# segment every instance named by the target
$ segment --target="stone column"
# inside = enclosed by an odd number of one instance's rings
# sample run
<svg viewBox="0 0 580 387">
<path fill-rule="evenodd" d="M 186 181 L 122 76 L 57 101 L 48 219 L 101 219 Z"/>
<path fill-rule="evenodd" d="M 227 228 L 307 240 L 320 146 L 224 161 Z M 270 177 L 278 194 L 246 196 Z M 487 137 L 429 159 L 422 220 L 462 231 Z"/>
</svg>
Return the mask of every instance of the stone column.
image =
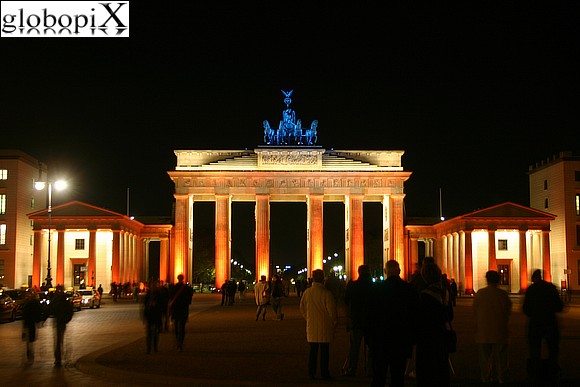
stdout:
<svg viewBox="0 0 580 387">
<path fill-rule="evenodd" d="M 390 233 L 391 229 L 390 225 L 391 223 L 390 208 L 390 196 L 386 195 L 383 195 L 382 204 L 383 217 L 382 218 L 382 235 L 383 239 L 382 243 L 383 247 L 383 257 L 382 268 L 384 268 L 387 261 L 391 259 L 391 244 L 390 246 L 391 237 Z"/>
<path fill-rule="evenodd" d="M 269 194 L 256 194 L 256 201 L 255 215 L 256 227 L 256 281 L 259 281 L 261 275 L 265 275 L 269 279 L 269 268 L 270 232 L 269 227 L 270 219 Z"/>
<path fill-rule="evenodd" d="M 443 273 L 447 272 L 448 254 L 449 254 L 448 243 L 449 243 L 448 239 L 449 239 L 447 234 L 445 234 L 441 236 L 441 253 L 442 251 L 441 259 L 440 263 L 438 263 L 440 267 L 442 273 Z"/>
<path fill-rule="evenodd" d="M 34 229 L 34 238 L 33 267 L 32 282 L 33 286 L 37 286 L 39 289 L 42 282 L 41 277 L 41 267 L 43 239 L 43 234 L 42 229 L 38 230 Z"/>
<path fill-rule="evenodd" d="M 231 213 L 230 198 L 230 194 L 216 194 L 215 215 L 215 261 L 216 281 L 215 286 L 219 288 L 224 282 L 230 278 L 231 257 L 230 248 Z"/>
<path fill-rule="evenodd" d="M 345 269 L 348 279 L 356 279 L 358 276 L 358 266 L 364 264 L 364 231 L 363 208 L 363 198 L 361 194 L 352 194 L 348 196 L 349 206 L 349 212 L 350 216 L 348 220 L 348 226 L 350 230 L 350 258 L 349 262 L 345 262 Z"/>
<path fill-rule="evenodd" d="M 464 262 L 465 268 L 465 294 L 473 294 L 474 291 L 473 286 L 473 264 L 472 241 L 472 230 L 465 230 L 465 264 Z"/>
<path fill-rule="evenodd" d="M 85 283 L 89 286 L 96 286 L 92 282 L 94 276 L 95 278 L 97 274 L 96 269 L 96 229 L 94 229 L 89 231 L 89 244 L 88 259 L 87 276 L 90 277 L 85 279 Z M 59 238 L 60 241 L 60 235 Z"/>
<path fill-rule="evenodd" d="M 407 265 L 405 261 L 404 246 L 404 225 L 403 206 L 404 194 L 395 194 L 391 196 L 391 217 L 392 221 L 391 226 L 391 233 L 392 259 L 395 259 L 399 263 L 401 270 L 400 276 L 407 279 L 408 275 L 406 272 Z"/>
<path fill-rule="evenodd" d="M 488 229 L 488 270 L 497 270 L 496 249 L 496 241 L 495 243 L 496 230 L 494 229 Z"/>
<path fill-rule="evenodd" d="M 120 230 L 113 230 L 112 253 L 111 276 L 111 280 L 114 282 L 119 283 L 120 279 L 120 239 Z"/>
<path fill-rule="evenodd" d="M 410 250 L 409 267 L 407 268 L 408 278 L 409 279 L 411 278 L 410 277 L 414 271 L 418 266 L 418 238 L 409 236 L 410 242 Z"/>
<path fill-rule="evenodd" d="M 314 270 L 319 269 L 323 269 L 323 194 L 309 194 L 307 200 L 307 210 L 308 246 L 309 258 L 308 265 L 309 275 Z"/>
<path fill-rule="evenodd" d="M 526 234 L 527 230 L 519 230 L 519 252 L 520 286 L 520 293 L 525 293 L 528 287 L 528 276 L 527 259 L 526 238 Z"/>
<path fill-rule="evenodd" d="M 160 243 L 160 254 L 159 273 L 159 277 L 161 281 L 166 282 L 168 281 L 168 276 L 169 250 L 168 252 L 169 247 L 168 238 L 161 238 Z"/>
<path fill-rule="evenodd" d="M 56 281 L 52 283 L 55 285 L 60 284 L 64 286 L 65 284 L 65 276 L 64 272 L 65 262 L 65 230 L 59 229 L 57 232 L 57 248 L 56 271 Z M 70 283 L 72 287 L 74 281 Z M 53 267 L 53 273 L 55 272 Z"/>
<path fill-rule="evenodd" d="M 186 275 L 190 244 L 189 227 L 188 214 L 189 216 L 189 199 L 188 195 L 180 195 L 176 194 L 175 197 L 176 201 L 175 206 L 175 250 L 173 262 L 173 266 L 169 274 L 170 278 L 170 283 L 175 283 L 177 275 L 182 274 Z"/>
<path fill-rule="evenodd" d="M 548 230 L 542 230 L 542 257 L 543 275 L 543 279 L 548 282 L 552 282 L 551 269 L 550 244 L 550 240 L 549 237 L 550 235 Z"/>
</svg>

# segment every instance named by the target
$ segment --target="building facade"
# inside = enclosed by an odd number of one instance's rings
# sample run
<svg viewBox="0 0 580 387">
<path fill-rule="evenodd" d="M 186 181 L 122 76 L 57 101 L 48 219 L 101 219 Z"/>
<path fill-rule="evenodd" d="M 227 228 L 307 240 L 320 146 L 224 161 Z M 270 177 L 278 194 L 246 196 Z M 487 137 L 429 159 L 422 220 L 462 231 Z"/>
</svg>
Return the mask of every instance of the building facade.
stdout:
<svg viewBox="0 0 580 387">
<path fill-rule="evenodd" d="M 0 287 L 13 288 L 32 285 L 32 274 L 34 235 L 32 223 L 27 214 L 37 209 L 46 207 L 46 192 L 36 191 L 34 187 L 34 181 L 46 179 L 46 166 L 31 156 L 19 150 L 0 150 Z"/>
<path fill-rule="evenodd" d="M 146 224 L 121 214 L 77 201 L 53 207 L 49 223 L 48 214 L 46 209 L 29 214 L 29 218 L 34 222 L 34 248 L 32 270 L 32 286 L 40 286 L 46 277 L 48 270 L 48 252 L 50 251 L 51 273 L 54 285 L 60 284 L 66 287 L 97 286 L 102 283 L 106 288 L 112 282 L 119 284 L 144 282 L 152 276 L 156 278 L 166 278 L 170 265 L 169 254 L 172 224 Z M 150 272 L 149 244 L 153 241 L 160 241 L 159 264 L 155 266 L 154 274 Z M 48 248 L 50 232 L 52 248 Z"/>
<path fill-rule="evenodd" d="M 553 279 L 555 284 L 561 286 L 568 286 L 572 290 L 580 290 L 580 156 L 574 156 L 572 152 L 560 152 L 558 155 L 530 166 L 529 175 L 530 207 L 549 212 L 557 216 L 552 224 L 551 241 L 550 247 L 553 260 Z"/>
<path fill-rule="evenodd" d="M 542 269 L 546 281 L 552 281 L 552 273 L 562 264 L 550 258 L 550 226 L 556 216 L 549 213 L 508 202 L 460 216 L 432 225 L 406 225 L 405 232 L 409 261 L 416 268 L 424 257 L 432 257 L 449 279 L 453 278 L 457 281 L 459 289 L 466 294 L 472 294 L 481 288 L 487 286 L 485 275 L 488 270 L 495 270 L 500 273 L 501 281 L 500 286 L 510 293 L 524 293 L 531 281 L 531 273 L 536 269 Z"/>
</svg>

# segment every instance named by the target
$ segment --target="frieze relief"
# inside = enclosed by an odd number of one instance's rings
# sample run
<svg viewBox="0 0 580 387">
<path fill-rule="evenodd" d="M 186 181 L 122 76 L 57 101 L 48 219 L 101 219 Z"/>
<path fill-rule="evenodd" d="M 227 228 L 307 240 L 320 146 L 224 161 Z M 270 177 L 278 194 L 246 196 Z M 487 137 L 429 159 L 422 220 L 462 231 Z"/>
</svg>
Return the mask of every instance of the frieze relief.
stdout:
<svg viewBox="0 0 580 387">
<path fill-rule="evenodd" d="M 316 165 L 318 162 L 318 155 L 296 154 L 262 154 L 261 161 L 262 165 Z"/>
<path fill-rule="evenodd" d="M 396 188 L 402 186 L 401 182 L 392 180 L 387 178 L 383 179 L 371 178 L 312 178 L 308 177 L 300 178 L 288 178 L 284 177 L 276 178 L 234 177 L 228 178 L 189 178 L 185 177 L 178 180 L 178 186 L 185 187 L 201 188 L 206 187 L 234 188 L 239 187 L 263 187 L 286 188 L 308 188 L 312 187 L 335 188 Z"/>
</svg>

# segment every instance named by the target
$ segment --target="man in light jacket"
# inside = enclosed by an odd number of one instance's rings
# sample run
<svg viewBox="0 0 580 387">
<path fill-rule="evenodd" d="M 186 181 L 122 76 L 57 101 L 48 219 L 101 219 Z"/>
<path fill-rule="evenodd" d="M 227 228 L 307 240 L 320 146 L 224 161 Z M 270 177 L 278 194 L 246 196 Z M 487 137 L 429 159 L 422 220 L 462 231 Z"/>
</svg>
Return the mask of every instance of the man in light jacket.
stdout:
<svg viewBox="0 0 580 387">
<path fill-rule="evenodd" d="M 494 380 L 501 383 L 506 383 L 508 374 L 508 320 L 511 313 L 512 304 L 506 291 L 498 287 L 500 280 L 500 276 L 497 271 L 491 270 L 486 273 L 488 286 L 479 290 L 475 295 L 473 305 L 475 321 L 475 341 L 479 347 L 479 353 L 482 382 L 486 383 Z M 492 370 L 495 370 L 495 375 L 492 374 Z"/>
<path fill-rule="evenodd" d="M 262 314 L 262 320 L 265 321 L 267 311 L 270 300 L 270 286 L 266 280 L 266 276 L 262 274 L 260 281 L 256 283 L 254 289 L 255 301 L 257 306 L 256 317 L 257 322 L 259 318 Z"/>
<path fill-rule="evenodd" d="M 332 293 L 324 287 L 324 274 L 323 270 L 317 269 L 312 272 L 313 283 L 311 287 L 306 290 L 301 298 L 300 305 L 300 310 L 306 321 L 306 329 L 307 341 L 310 347 L 308 366 L 308 372 L 311 379 L 315 379 L 318 360 L 318 353 L 320 348 L 320 369 L 322 379 L 331 379 L 329 368 L 329 345 L 333 342 L 335 329 L 338 322 L 337 310 L 335 300 Z"/>
</svg>

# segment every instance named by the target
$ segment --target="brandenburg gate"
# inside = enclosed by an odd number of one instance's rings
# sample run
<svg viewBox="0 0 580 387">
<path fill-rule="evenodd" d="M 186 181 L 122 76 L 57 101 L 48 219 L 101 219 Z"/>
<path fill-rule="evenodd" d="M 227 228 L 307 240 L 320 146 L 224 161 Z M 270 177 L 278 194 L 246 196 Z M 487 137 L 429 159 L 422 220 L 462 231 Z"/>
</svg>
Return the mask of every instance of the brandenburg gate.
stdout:
<svg viewBox="0 0 580 387">
<path fill-rule="evenodd" d="M 412 173 L 403 170 L 401 160 L 404 150 L 328 150 L 316 145 L 318 123 L 314 120 L 309 129 L 303 129 L 293 110 L 289 108 L 291 92 L 284 92 L 286 105 L 277 132 L 264 120 L 264 144 L 253 150 L 176 150 L 177 162 L 175 170 L 168 173 L 174 183 L 176 204 L 175 213 L 174 259 L 170 268 L 172 278 L 183 272 L 188 279 L 193 269 L 193 206 L 195 202 L 215 202 L 215 257 L 216 287 L 230 278 L 231 236 L 231 202 L 255 202 L 255 275 L 257 280 L 263 275 L 270 276 L 270 202 L 304 202 L 307 207 L 307 267 L 309 276 L 312 270 L 323 268 L 323 202 L 340 202 L 344 204 L 345 227 L 344 232 L 346 273 L 348 278 L 357 278 L 357 267 L 364 263 L 364 235 L 363 202 L 382 202 L 382 230 L 383 262 L 394 259 L 398 261 L 403 272 L 407 266 L 404 255 L 403 215 L 404 183 Z"/>
</svg>

